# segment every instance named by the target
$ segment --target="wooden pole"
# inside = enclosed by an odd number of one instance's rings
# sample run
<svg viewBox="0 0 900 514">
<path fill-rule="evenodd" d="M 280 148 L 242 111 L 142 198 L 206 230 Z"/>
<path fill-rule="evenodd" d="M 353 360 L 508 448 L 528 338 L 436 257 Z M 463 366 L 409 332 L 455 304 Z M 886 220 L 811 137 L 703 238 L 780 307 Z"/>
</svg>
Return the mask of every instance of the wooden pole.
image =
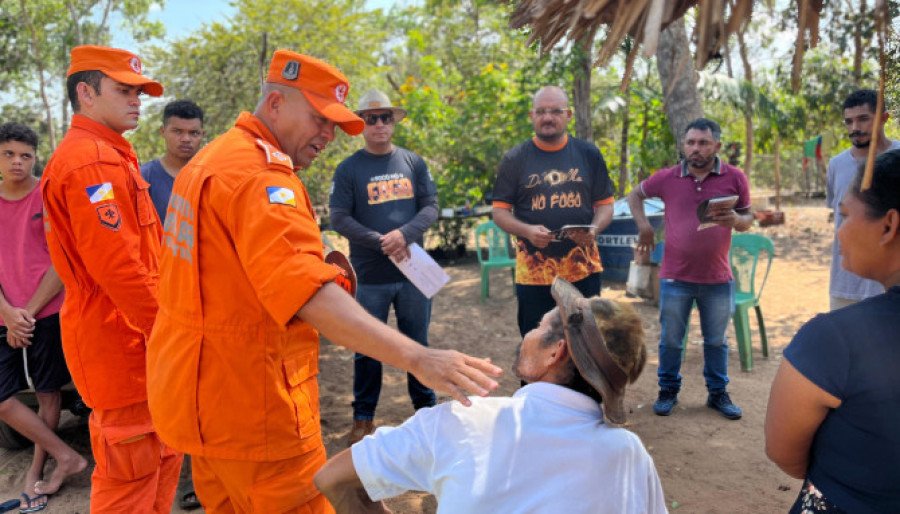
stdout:
<svg viewBox="0 0 900 514">
<path fill-rule="evenodd" d="M 775 153 L 774 158 L 774 174 L 776 194 L 775 201 L 776 207 L 776 211 L 780 211 L 781 203 L 781 158 L 780 154 L 781 146 L 780 134 L 775 130 L 774 149 Z"/>
<path fill-rule="evenodd" d="M 871 188 L 874 163 L 877 149 L 880 143 L 880 137 L 884 106 L 885 74 L 886 74 L 885 55 L 886 24 L 887 18 L 887 4 L 885 0 L 879 0 L 876 4 L 875 8 L 876 20 L 876 26 L 879 36 L 879 67 L 880 75 L 876 109 L 873 127 L 873 133 L 870 142 L 868 155 L 863 176 L 860 187 L 861 192 Z"/>
</svg>

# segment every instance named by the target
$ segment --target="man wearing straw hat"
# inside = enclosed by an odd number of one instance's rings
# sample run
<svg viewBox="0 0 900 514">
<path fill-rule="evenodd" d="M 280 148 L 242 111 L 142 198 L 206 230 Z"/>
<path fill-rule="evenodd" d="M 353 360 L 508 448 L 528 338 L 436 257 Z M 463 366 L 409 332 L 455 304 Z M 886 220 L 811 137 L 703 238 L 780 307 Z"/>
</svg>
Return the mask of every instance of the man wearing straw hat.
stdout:
<svg viewBox="0 0 900 514">
<path fill-rule="evenodd" d="M 623 398 L 626 384 L 635 380 L 643 368 L 646 357 L 640 318 L 630 306 L 595 297 L 585 298 L 573 285 L 557 277 L 550 288 L 557 307 L 545 314 L 537 328 L 527 333 L 517 351 L 514 373 L 529 383 L 511 397 L 477 398 L 467 410 L 454 401 L 420 411 L 396 429 L 384 427 L 335 457 L 316 475 L 316 484 L 340 513 L 377 511 L 379 501 L 412 489 L 436 494 L 439 512 L 472 514 L 505 512 L 554 513 L 666 513 L 664 496 L 654 464 L 636 435 L 618 426 L 627 421 Z"/>
<path fill-rule="evenodd" d="M 466 402 L 465 391 L 484 394 L 497 385 L 489 376 L 501 371 L 488 362 L 451 351 L 425 348 L 370 316 L 336 283 L 341 270 L 324 260 L 320 233 L 306 189 L 294 172 L 309 165 L 334 138 L 337 126 L 352 136 L 361 132 L 364 122 L 344 105 L 350 83 L 340 71 L 319 59 L 287 50 L 275 51 L 255 112 L 241 112 L 233 127 L 201 150 L 177 176 L 167 211 L 162 253 L 159 315 L 147 348 L 148 400 L 160 438 L 191 455 L 194 484 L 203 507 L 208 514 L 243 512 L 320 514 L 333 511 L 312 484 L 312 476 L 326 460 L 319 413 L 318 364 L 319 330 L 332 342 L 414 373 L 423 381 Z"/>
<path fill-rule="evenodd" d="M 392 262 L 406 259 L 409 254 L 408 246 L 413 243 L 423 244 L 423 233 L 436 221 L 438 214 L 436 187 L 423 159 L 412 151 L 396 146 L 391 142 L 395 126 L 406 114 L 405 110 L 393 106 L 385 93 L 372 89 L 362 96 L 356 113 L 366 122 L 362 133 L 366 146 L 341 162 L 335 172 L 330 200 L 331 226 L 349 240 L 351 261 L 358 277 L 357 299 L 369 313 L 386 323 L 393 303 L 399 331 L 424 346 L 428 346 L 428 331 L 431 313 L 431 300 L 422 294 L 400 271 Z M 353 426 L 348 436 L 348 447 L 374 430 L 374 418 L 382 383 L 382 363 L 358 352 L 354 357 L 353 408 Z M 410 374 L 407 378 L 408 390 L 414 409 L 434 406 L 435 393 Z"/>
</svg>

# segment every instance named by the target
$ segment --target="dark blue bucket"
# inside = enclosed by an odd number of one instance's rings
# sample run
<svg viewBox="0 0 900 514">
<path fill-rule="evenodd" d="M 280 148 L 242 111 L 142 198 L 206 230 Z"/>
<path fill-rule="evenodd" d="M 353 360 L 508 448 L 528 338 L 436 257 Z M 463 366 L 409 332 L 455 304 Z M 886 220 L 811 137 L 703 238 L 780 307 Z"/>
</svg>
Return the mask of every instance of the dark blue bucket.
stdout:
<svg viewBox="0 0 900 514">
<path fill-rule="evenodd" d="M 628 207 L 627 200 L 623 198 L 615 202 L 613 219 L 609 226 L 606 230 L 597 236 L 598 245 L 604 270 L 601 275 L 602 281 L 623 282 L 627 280 L 630 263 L 633 259 L 633 249 L 637 242 L 638 236 L 638 230 Z M 658 199 L 645 199 L 644 204 L 645 213 L 654 230 L 658 230 L 663 223 L 664 213 L 664 203 Z"/>
</svg>

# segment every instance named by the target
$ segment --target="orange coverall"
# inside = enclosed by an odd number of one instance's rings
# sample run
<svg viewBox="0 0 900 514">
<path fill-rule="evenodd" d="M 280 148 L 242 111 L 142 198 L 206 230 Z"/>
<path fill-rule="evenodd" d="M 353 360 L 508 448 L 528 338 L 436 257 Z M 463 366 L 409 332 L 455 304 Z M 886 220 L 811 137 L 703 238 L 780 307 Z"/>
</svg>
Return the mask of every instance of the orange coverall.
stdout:
<svg viewBox="0 0 900 514">
<path fill-rule="evenodd" d="M 145 183 L 138 172 L 138 161 L 129 142 L 113 130 L 85 116 L 75 114 L 70 129 L 47 164 L 41 183 L 46 219 L 47 238 L 52 262 L 66 288 L 66 298 L 60 313 L 63 349 L 74 383 L 86 403 L 93 408 L 89 424 L 93 452 L 96 464 L 92 477 L 91 512 L 170 513 L 182 457 L 164 445 L 154 433 L 146 400 L 146 342 L 157 314 L 158 261 L 160 225 Z"/>
<path fill-rule="evenodd" d="M 192 455 L 194 482 L 199 499 L 208 513 L 229 512 L 333 512 L 312 482 L 313 475 L 326 460 L 320 429 L 318 383 L 318 332 L 294 315 L 324 284 L 335 279 L 340 270 L 324 262 L 321 237 L 306 190 L 294 173 L 292 160 L 277 148 L 276 139 L 257 117 L 245 112 L 240 115 L 234 127 L 202 149 L 178 175 L 167 211 L 161 258 L 160 312 L 148 346 L 148 391 L 151 413 L 160 436 L 170 445 Z"/>
</svg>

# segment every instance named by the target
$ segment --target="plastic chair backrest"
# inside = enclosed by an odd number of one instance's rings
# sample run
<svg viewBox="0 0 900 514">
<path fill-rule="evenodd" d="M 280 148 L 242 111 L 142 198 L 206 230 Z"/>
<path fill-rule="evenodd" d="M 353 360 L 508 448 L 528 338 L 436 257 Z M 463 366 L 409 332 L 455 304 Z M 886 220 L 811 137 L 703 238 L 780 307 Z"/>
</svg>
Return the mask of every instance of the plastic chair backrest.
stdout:
<svg viewBox="0 0 900 514">
<path fill-rule="evenodd" d="M 765 236 L 757 234 L 737 233 L 732 236 L 730 256 L 730 262 L 735 278 L 735 291 L 739 293 L 748 293 L 758 300 L 761 295 L 764 286 L 774 258 L 774 245 L 771 239 Z M 756 288 L 756 274 L 762 251 L 767 253 L 767 261 L 765 271 L 758 290 Z"/>
<path fill-rule="evenodd" d="M 502 260 L 506 260 L 510 258 L 509 253 L 509 235 L 501 229 L 491 220 L 478 224 L 475 230 L 475 240 L 477 251 L 478 262 Z M 483 249 L 487 249 L 487 259 L 483 254 Z M 481 243 L 484 238 L 484 245 Z"/>
</svg>

